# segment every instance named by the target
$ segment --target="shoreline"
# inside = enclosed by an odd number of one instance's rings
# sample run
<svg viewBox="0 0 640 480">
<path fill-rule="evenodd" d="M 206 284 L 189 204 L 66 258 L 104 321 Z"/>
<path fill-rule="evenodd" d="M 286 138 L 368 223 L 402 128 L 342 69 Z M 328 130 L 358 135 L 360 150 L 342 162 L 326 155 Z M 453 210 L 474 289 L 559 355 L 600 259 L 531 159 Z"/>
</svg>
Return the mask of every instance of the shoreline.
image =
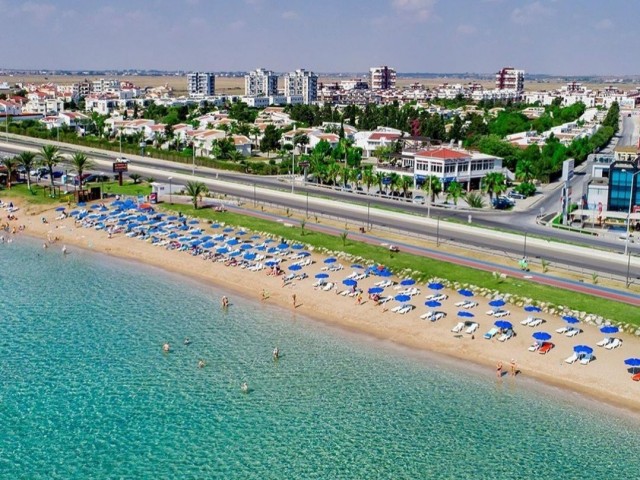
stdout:
<svg viewBox="0 0 640 480">
<path fill-rule="evenodd" d="M 49 248 L 61 249 L 65 245 L 155 267 L 260 303 L 263 288 L 269 292 L 267 303 L 341 330 L 368 337 L 414 351 L 437 355 L 456 362 L 467 362 L 494 372 L 496 362 L 502 362 L 507 372 L 511 358 L 516 359 L 520 373 L 515 379 L 525 377 L 564 391 L 577 393 L 587 401 L 595 401 L 614 406 L 637 417 L 640 410 L 637 382 L 633 382 L 621 359 L 640 353 L 640 339 L 627 334 L 615 335 L 623 339 L 623 346 L 610 352 L 595 346 L 595 342 L 605 336 L 594 327 L 585 325 L 584 332 L 571 339 L 555 333 L 555 329 L 565 324 L 560 319 L 540 314 L 547 322 L 536 330 L 519 324 L 528 315 L 513 305 L 504 306 L 514 314 L 508 318 L 519 335 L 504 343 L 481 338 L 495 320 L 483 313 L 488 309 L 486 298 L 472 297 L 481 304 L 473 310 L 480 327 L 473 340 L 466 335 L 458 339 L 449 331 L 456 322 L 454 303 L 459 300 L 457 292 L 447 292 L 450 298 L 439 308 L 450 315 L 435 323 L 418 319 L 419 315 L 428 310 L 423 304 L 425 295 L 432 292 L 425 289 L 410 302 L 418 307 L 405 316 L 386 311 L 367 299 L 359 306 L 353 298 L 313 289 L 314 275 L 323 265 L 322 256 L 312 253 L 314 263 L 305 269 L 311 278 L 282 287 L 280 277 L 266 276 L 265 271 L 253 272 L 204 260 L 184 252 L 170 252 L 135 238 L 128 238 L 119 234 L 109 239 L 105 233 L 90 228 L 76 227 L 72 218 L 56 221 L 54 210 L 35 206 L 25 206 L 15 202 L 21 208 L 16 214 L 19 220 L 10 225 L 25 225 L 25 231 L 17 233 L 42 241 L 51 230 L 60 240 Z M 597 360 L 586 366 L 578 364 L 568 365 L 563 361 L 571 352 L 570 346 L 580 343 L 593 346 Z M 532 343 L 531 332 L 542 329 L 551 332 L 556 347 L 546 355 L 527 352 L 527 347 Z M 332 274 L 331 280 L 343 278 L 352 271 L 345 264 L 346 269 Z M 359 285 L 365 290 L 380 278 L 370 276 Z M 292 308 L 292 295 L 297 297 L 297 307 Z M 49 223 L 40 222 L 43 215 Z M 387 294 L 395 294 L 395 290 L 387 290 Z M 390 308 L 398 304 L 392 300 Z"/>
</svg>

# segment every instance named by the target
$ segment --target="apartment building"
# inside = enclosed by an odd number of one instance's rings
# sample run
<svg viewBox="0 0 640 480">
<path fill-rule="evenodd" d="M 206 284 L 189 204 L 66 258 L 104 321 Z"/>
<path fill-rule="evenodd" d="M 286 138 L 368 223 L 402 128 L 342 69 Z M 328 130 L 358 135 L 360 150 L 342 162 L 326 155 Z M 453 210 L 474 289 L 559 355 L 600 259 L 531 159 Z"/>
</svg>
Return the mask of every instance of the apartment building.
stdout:
<svg viewBox="0 0 640 480">
<path fill-rule="evenodd" d="M 318 76 L 312 72 L 307 71 L 303 69 L 299 69 L 289 73 L 284 76 L 284 96 L 303 96 L 303 104 L 310 104 L 317 100 L 318 84 Z"/>
<path fill-rule="evenodd" d="M 191 97 L 207 97 L 215 95 L 215 75 L 212 73 L 195 72 L 187 74 L 187 79 L 188 95 Z"/>
<path fill-rule="evenodd" d="M 106 79 L 102 78 L 91 82 L 91 91 L 96 94 L 100 94 L 110 92 L 116 92 L 120 90 L 120 81 L 116 79 Z"/>
<path fill-rule="evenodd" d="M 525 72 L 522 70 L 518 70 L 513 67 L 505 67 L 496 73 L 496 82 L 495 80 L 496 89 L 501 90 L 513 90 L 517 92 L 521 92 L 524 91 L 524 78 Z"/>
<path fill-rule="evenodd" d="M 396 84 L 396 70 L 387 66 L 370 67 L 371 83 L 370 81 L 371 89 L 376 90 L 381 90 L 394 89 Z"/>
<path fill-rule="evenodd" d="M 278 76 L 271 71 L 259 68 L 254 71 L 248 73 L 245 77 L 245 96 L 250 97 L 278 95 Z"/>
</svg>

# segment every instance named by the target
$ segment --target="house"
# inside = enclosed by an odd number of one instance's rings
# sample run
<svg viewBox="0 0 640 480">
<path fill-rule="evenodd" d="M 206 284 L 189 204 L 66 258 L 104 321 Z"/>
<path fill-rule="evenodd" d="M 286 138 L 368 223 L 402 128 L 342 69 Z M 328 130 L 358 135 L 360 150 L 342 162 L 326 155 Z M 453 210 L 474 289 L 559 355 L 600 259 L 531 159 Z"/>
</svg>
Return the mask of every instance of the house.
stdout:
<svg viewBox="0 0 640 480">
<path fill-rule="evenodd" d="M 9 100 L 0 100 L 0 114 L 3 116 L 9 115 L 10 116 L 18 116 L 22 114 L 22 107 L 19 103 Z"/>
<path fill-rule="evenodd" d="M 363 152 L 363 158 L 367 158 L 371 157 L 374 151 L 381 146 L 390 146 L 404 135 L 400 130 L 384 127 L 380 127 L 374 131 L 362 131 L 354 134 L 354 140 L 355 146 L 360 147 Z"/>
<path fill-rule="evenodd" d="M 232 135 L 231 137 L 233 141 L 237 151 L 246 157 L 250 157 L 252 154 L 252 144 L 251 140 L 247 137 L 243 135 Z"/>
</svg>

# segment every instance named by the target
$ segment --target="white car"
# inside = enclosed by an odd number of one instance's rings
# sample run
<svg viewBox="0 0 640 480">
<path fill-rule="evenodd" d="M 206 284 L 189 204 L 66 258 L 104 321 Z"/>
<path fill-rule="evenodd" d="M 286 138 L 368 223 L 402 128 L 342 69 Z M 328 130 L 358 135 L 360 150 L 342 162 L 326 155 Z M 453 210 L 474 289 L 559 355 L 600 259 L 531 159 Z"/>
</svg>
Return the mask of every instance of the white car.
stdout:
<svg viewBox="0 0 640 480">
<path fill-rule="evenodd" d="M 128 158 L 124 157 L 119 157 L 115 159 L 115 162 L 120 163 L 130 163 L 130 160 Z"/>
</svg>

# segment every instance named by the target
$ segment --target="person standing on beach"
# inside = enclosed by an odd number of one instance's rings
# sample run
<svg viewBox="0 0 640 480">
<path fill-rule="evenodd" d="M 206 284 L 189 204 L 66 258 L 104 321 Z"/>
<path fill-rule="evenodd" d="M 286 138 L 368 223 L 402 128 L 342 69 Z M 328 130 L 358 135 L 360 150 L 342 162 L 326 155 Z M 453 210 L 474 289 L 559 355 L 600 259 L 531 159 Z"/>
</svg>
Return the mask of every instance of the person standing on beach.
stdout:
<svg viewBox="0 0 640 480">
<path fill-rule="evenodd" d="M 229 305 L 229 301 L 227 296 L 223 296 L 222 299 L 222 306 L 223 308 L 227 308 Z"/>
<path fill-rule="evenodd" d="M 297 300 L 296 294 L 294 294 L 296 293 L 292 294 L 292 299 L 293 307 L 296 308 Z"/>
<path fill-rule="evenodd" d="M 502 376 L 503 365 L 502 362 L 498 362 L 497 364 L 496 371 L 497 378 L 501 378 Z"/>
<path fill-rule="evenodd" d="M 512 376 L 516 376 L 517 371 L 515 359 L 511 359 L 510 368 L 510 375 Z"/>
</svg>

